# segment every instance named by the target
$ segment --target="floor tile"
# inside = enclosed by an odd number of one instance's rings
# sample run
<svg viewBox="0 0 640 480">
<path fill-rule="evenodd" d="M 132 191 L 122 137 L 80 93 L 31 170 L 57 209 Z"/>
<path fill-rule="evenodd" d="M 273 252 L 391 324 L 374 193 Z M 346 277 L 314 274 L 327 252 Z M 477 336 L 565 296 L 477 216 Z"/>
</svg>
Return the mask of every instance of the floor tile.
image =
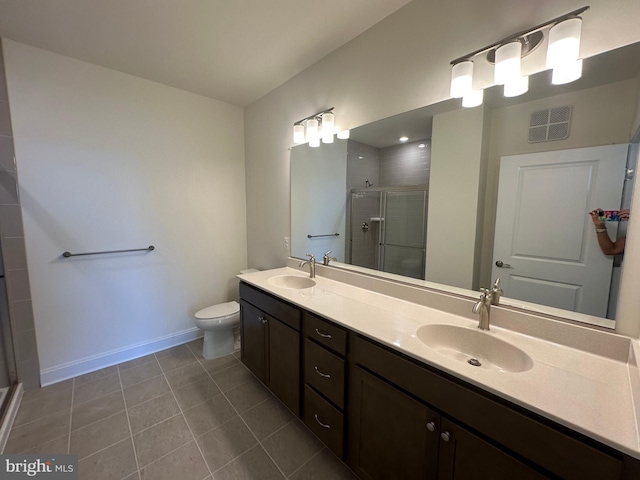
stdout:
<svg viewBox="0 0 640 480">
<path fill-rule="evenodd" d="M 113 374 L 90 381 L 79 384 L 74 384 L 74 391 L 73 402 L 74 406 L 99 398 L 112 393 L 121 391 L 120 379 L 117 370 Z"/>
<path fill-rule="evenodd" d="M 72 390 L 71 388 L 52 392 L 46 394 L 42 394 L 36 398 L 22 401 L 17 415 L 14 422 L 14 427 L 30 422 L 60 411 L 65 410 L 71 411 Z"/>
<path fill-rule="evenodd" d="M 240 414 L 241 413 L 257 405 L 272 396 L 271 392 L 260 382 L 254 378 L 247 382 L 226 392 L 226 395 L 228 399 Z"/>
<path fill-rule="evenodd" d="M 125 409 L 124 401 L 122 392 L 119 391 L 73 407 L 72 412 L 72 430 L 78 429 L 108 417 Z"/>
<path fill-rule="evenodd" d="M 230 368 L 211 374 L 211 376 L 216 383 L 223 392 L 228 391 L 249 381 L 255 379 L 252 373 L 245 367 L 241 364 L 237 364 Z"/>
<path fill-rule="evenodd" d="M 215 480 L 273 480 L 284 479 L 284 477 L 260 445 L 257 445 L 234 460 L 218 471 L 214 472 L 214 476 Z"/>
<path fill-rule="evenodd" d="M 73 431 L 71 433 L 70 453 L 78 455 L 79 459 L 89 456 L 130 436 L 129 423 L 128 425 L 126 413 L 124 411 L 87 426 Z"/>
<path fill-rule="evenodd" d="M 231 420 L 212 430 L 197 439 L 207 464 L 212 471 L 216 471 L 258 443 L 250 431 L 239 417 L 236 417 Z"/>
<path fill-rule="evenodd" d="M 206 370 L 197 362 L 170 371 L 165 374 L 167 380 L 172 389 L 175 390 L 191 383 L 204 379 L 208 377 Z"/>
<path fill-rule="evenodd" d="M 171 391 L 164 375 L 160 375 L 147 380 L 143 381 L 130 386 L 124 387 L 123 391 L 127 407 L 130 408 L 147 401 L 170 392 Z"/>
<path fill-rule="evenodd" d="M 159 459 L 165 455 L 193 440 L 193 437 L 182 415 L 177 415 L 161 423 L 134 435 L 134 442 L 140 467 L 145 466 Z"/>
<path fill-rule="evenodd" d="M 163 373 L 158 363 L 155 359 L 146 363 L 128 368 L 120 371 L 120 377 L 122 382 L 122 386 L 125 387 L 147 380 Z"/>
<path fill-rule="evenodd" d="M 130 368 L 142 365 L 148 363 L 152 362 L 156 362 L 155 354 L 151 354 L 118 364 L 117 366 L 120 372 L 122 372 Z"/>
<path fill-rule="evenodd" d="M 203 367 L 211 374 L 219 372 L 240 364 L 239 360 L 233 355 L 228 355 L 209 360 L 205 359 L 200 354 L 199 360 Z"/>
<path fill-rule="evenodd" d="M 64 454 L 68 454 L 69 450 L 69 434 L 67 433 L 63 435 L 43 444 L 36 446 L 30 450 L 23 453 L 34 454 L 51 455 Z M 4 453 L 10 453 L 5 451 Z"/>
<path fill-rule="evenodd" d="M 209 475 L 209 471 L 195 442 L 191 442 L 141 469 L 141 480 L 201 480 Z"/>
<path fill-rule="evenodd" d="M 161 422 L 179 413 L 180 409 L 174 398 L 173 394 L 171 392 L 128 409 L 129 419 L 132 432 L 134 434 Z"/>
<path fill-rule="evenodd" d="M 36 422 L 32 422 L 12 429 L 7 443 L 5 448 L 4 453 L 21 453 L 38 447 L 69 432 L 70 412 L 62 411 L 44 417 Z"/>
<path fill-rule="evenodd" d="M 173 392 L 181 409 L 186 410 L 206 401 L 222 393 L 212 379 L 208 375 L 195 382 L 191 383 L 174 390 Z"/>
<path fill-rule="evenodd" d="M 94 454 L 84 459 L 79 461 L 79 477 L 83 480 L 119 480 L 127 477 L 134 480 L 137 467 L 135 456 L 131 439 L 128 438 L 120 442 Z M 135 475 L 128 477 L 129 473 Z"/>
<path fill-rule="evenodd" d="M 198 360 L 186 345 L 180 345 L 175 347 L 156 353 L 156 357 L 162 369 L 165 373 L 176 368 L 183 367 Z"/>
<path fill-rule="evenodd" d="M 262 444 L 272 458 L 285 475 L 290 475 L 303 465 L 324 447 L 320 442 L 300 421 L 296 420 L 288 424 L 284 427 L 262 441 Z"/>
<path fill-rule="evenodd" d="M 233 408 L 223 395 L 219 395 L 183 412 L 184 415 L 193 433 L 196 437 L 201 435 L 229 420 L 237 415 Z"/>
<path fill-rule="evenodd" d="M 40 388 L 30 389 L 32 390 L 25 391 L 22 400 L 22 402 L 38 399 L 45 397 L 53 393 L 58 392 L 65 390 L 71 391 L 73 387 L 74 379 L 70 379 L 55 384 Z"/>
<path fill-rule="evenodd" d="M 278 400 L 274 397 L 272 397 L 241 414 L 246 423 L 259 440 L 261 440 L 272 434 L 277 430 L 289 423 L 296 417 Z"/>
<path fill-rule="evenodd" d="M 289 477 L 292 480 L 322 480 L 326 479 L 337 480 L 358 480 L 357 476 L 341 461 L 331 452 L 325 447 L 320 453 L 315 456 Z"/>
<path fill-rule="evenodd" d="M 74 385 L 77 386 L 82 384 L 91 382 L 118 373 L 118 367 L 114 365 L 114 366 L 103 368 L 103 369 L 88 373 L 74 378 Z"/>
</svg>

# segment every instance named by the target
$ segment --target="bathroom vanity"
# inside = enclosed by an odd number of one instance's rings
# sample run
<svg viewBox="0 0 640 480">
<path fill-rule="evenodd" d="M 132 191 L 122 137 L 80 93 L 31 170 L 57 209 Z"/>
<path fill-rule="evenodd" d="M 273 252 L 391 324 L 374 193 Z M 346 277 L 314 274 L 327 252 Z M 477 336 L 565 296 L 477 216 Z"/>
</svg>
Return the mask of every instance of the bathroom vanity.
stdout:
<svg viewBox="0 0 640 480">
<path fill-rule="evenodd" d="M 299 270 L 285 268 L 240 276 L 242 361 L 339 457 L 345 460 L 356 474 L 363 479 L 535 479 L 552 478 L 608 480 L 640 478 L 640 453 L 634 394 L 640 381 L 634 355 L 638 348 L 631 340 L 604 332 L 576 330 L 574 325 L 554 326 L 562 336 L 585 337 L 585 345 L 609 341 L 615 350 L 628 348 L 619 358 L 596 347 L 596 352 L 572 347 L 495 326 L 488 332 L 479 332 L 475 320 L 319 276 L 312 281 Z M 481 366 L 470 365 L 462 354 L 466 348 L 483 353 Z"/>
</svg>

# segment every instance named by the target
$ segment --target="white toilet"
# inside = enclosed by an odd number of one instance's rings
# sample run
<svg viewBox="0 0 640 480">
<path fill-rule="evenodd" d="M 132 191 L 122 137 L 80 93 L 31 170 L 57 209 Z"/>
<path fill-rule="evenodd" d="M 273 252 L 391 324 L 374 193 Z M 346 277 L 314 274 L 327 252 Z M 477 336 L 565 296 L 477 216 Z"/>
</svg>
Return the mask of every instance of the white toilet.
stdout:
<svg viewBox="0 0 640 480">
<path fill-rule="evenodd" d="M 204 337 L 203 350 L 202 354 L 205 359 L 212 359 L 229 354 L 240 348 L 240 335 L 239 331 L 240 313 L 240 307 L 237 301 L 232 301 L 207 307 L 198 311 L 195 315 L 195 322 L 197 327 L 204 331 Z M 259 271 L 254 269 L 247 269 L 240 272 L 242 274 L 255 272 Z"/>
</svg>

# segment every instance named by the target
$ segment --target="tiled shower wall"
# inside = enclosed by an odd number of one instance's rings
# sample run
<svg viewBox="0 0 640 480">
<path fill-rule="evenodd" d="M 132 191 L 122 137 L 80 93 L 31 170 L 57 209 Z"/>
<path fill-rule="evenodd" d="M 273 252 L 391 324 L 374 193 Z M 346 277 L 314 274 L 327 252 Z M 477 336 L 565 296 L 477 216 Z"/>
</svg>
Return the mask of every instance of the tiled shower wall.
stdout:
<svg viewBox="0 0 640 480">
<path fill-rule="evenodd" d="M 347 189 L 367 190 L 365 182 L 367 178 L 375 187 L 414 185 L 425 184 L 428 190 L 431 155 L 431 140 L 425 140 L 379 149 L 349 139 L 348 148 L 347 175 Z M 347 227 L 348 236 L 347 261 L 351 264 L 374 269 L 378 268 L 380 222 L 370 220 L 380 216 L 380 192 L 368 192 L 355 198 L 350 194 L 347 201 Z M 404 274 L 401 262 L 416 255 L 415 251 L 402 251 L 388 252 L 386 263 L 393 264 L 386 271 Z M 406 230 L 424 232 L 424 227 L 421 214 L 412 218 L 421 219 L 414 224 L 410 221 L 400 222 Z M 362 231 L 361 224 L 366 221 L 370 229 Z M 423 267 L 418 267 L 416 277 L 422 275 Z M 352 204 L 356 206 L 352 217 Z M 419 144 L 424 144 L 424 148 L 419 148 Z"/>
<path fill-rule="evenodd" d="M 25 389 L 34 388 L 40 386 L 40 373 L 26 256 L 22 215 L 18 190 L 17 172 L 15 158 L 3 56 L 0 38 L 0 241 L 4 265 L 14 351 L 19 381 L 23 383 Z"/>
</svg>

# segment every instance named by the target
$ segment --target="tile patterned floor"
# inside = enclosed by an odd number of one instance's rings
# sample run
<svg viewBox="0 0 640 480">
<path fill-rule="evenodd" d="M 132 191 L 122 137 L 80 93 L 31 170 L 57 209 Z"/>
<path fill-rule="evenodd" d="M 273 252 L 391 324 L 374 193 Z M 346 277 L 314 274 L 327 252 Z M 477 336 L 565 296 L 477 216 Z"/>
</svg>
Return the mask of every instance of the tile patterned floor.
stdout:
<svg viewBox="0 0 640 480">
<path fill-rule="evenodd" d="M 78 454 L 80 480 L 225 480 L 229 479 L 356 480 L 355 476 L 239 362 L 238 353 L 213 360 L 201 357 L 202 343 L 201 339 L 37 390 L 26 392 L 4 453 Z"/>
</svg>

